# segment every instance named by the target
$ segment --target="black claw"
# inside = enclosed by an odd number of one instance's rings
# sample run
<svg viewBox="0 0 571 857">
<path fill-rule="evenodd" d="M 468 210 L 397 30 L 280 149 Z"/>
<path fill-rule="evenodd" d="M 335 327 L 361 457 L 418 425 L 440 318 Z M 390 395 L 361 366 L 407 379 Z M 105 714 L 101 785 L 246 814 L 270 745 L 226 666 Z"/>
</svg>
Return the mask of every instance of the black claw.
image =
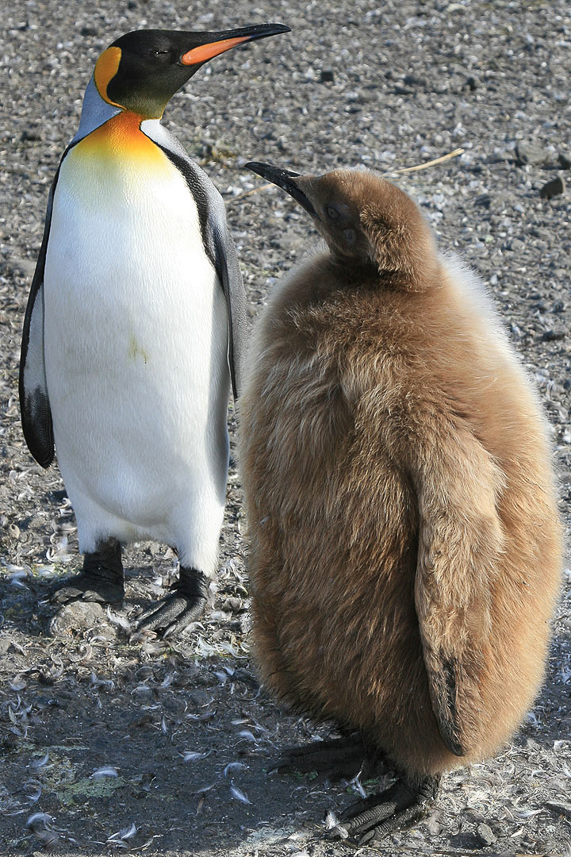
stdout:
<svg viewBox="0 0 571 857">
<path fill-rule="evenodd" d="M 118 541 L 113 538 L 106 542 L 102 543 L 95 552 L 85 554 L 82 572 L 55 584 L 49 592 L 50 601 L 55 604 L 62 605 L 79 600 L 102 603 L 117 603 L 122 601 L 124 597 L 124 577 L 121 559 L 121 547 Z"/>
<path fill-rule="evenodd" d="M 166 637 L 174 633 L 179 633 L 202 615 L 207 599 L 189 599 L 185 597 L 171 595 L 166 598 L 143 613 L 138 622 L 136 629 L 137 633 L 144 631 L 162 631 L 162 636 Z"/>
<path fill-rule="evenodd" d="M 164 599 L 151 607 L 142 614 L 137 623 L 136 630 L 137 634 L 143 631 L 161 631 L 163 638 L 181 632 L 202 615 L 206 604 L 208 593 L 208 578 L 200 571 L 181 567 L 179 578 L 171 587 L 172 593 Z"/>
<path fill-rule="evenodd" d="M 436 798 L 440 777 L 427 777 L 415 786 L 403 778 L 398 780 L 389 788 L 379 794 L 371 796 L 353 804 L 341 814 L 339 826 L 328 833 L 328 838 L 345 838 L 350 844 L 363 845 L 381 839 L 388 834 L 409 827 L 426 814 Z"/>
</svg>

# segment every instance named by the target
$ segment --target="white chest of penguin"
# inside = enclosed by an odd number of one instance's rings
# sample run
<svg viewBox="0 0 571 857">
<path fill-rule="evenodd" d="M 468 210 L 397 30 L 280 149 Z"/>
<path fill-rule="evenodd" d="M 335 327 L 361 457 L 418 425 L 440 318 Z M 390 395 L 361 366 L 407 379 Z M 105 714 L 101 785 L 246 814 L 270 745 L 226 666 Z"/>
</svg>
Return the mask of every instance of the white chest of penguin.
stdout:
<svg viewBox="0 0 571 857">
<path fill-rule="evenodd" d="M 53 203 L 52 220 L 45 269 L 45 362 L 58 458 L 65 482 L 89 484 L 89 495 L 114 513 L 145 526 L 154 506 L 164 506 L 164 492 L 200 475 L 195 470 L 209 470 L 209 458 L 223 440 L 229 383 L 227 363 L 227 309 L 221 285 L 203 247 L 199 213 L 185 180 L 165 154 L 136 128 L 118 117 L 95 131 L 71 149 L 62 164 Z"/>
</svg>

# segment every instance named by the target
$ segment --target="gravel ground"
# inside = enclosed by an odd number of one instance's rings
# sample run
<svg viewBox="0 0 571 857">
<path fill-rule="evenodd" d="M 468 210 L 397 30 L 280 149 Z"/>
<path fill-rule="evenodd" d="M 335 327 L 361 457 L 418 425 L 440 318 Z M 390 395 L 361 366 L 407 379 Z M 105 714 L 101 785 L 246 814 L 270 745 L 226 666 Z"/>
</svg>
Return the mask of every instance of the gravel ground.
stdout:
<svg viewBox="0 0 571 857">
<path fill-rule="evenodd" d="M 353 801 L 357 785 L 266 774 L 281 747 L 324 733 L 278 709 L 257 684 L 247 640 L 247 590 L 240 485 L 232 471 L 214 609 L 186 638 L 167 644 L 152 637 L 130 643 L 128 622 L 171 581 L 175 567 L 173 552 L 160 545 L 136 545 L 126 551 L 127 597 L 122 610 L 106 611 L 95 605 L 72 606 L 57 613 L 43 601 L 49 580 L 79 566 L 73 516 L 56 468 L 43 472 L 23 446 L 17 400 L 19 342 L 25 304 L 41 238 L 48 187 L 62 150 L 77 126 L 83 91 L 99 52 L 123 32 L 140 27 L 216 29 L 268 21 L 288 23 L 293 33 L 233 51 L 212 61 L 171 101 L 165 121 L 222 190 L 240 254 L 253 317 L 274 282 L 317 242 L 306 217 L 283 193 L 267 189 L 241 166 L 252 157 L 309 172 L 362 164 L 386 173 L 422 164 L 462 147 L 464 153 L 434 166 L 393 177 L 420 202 L 446 248 L 458 251 L 489 283 L 519 353 L 538 385 L 552 427 L 563 514 L 568 524 L 571 495 L 570 192 L 563 187 L 571 165 L 571 12 L 565 0 L 426 2 L 345 0 L 330 10 L 325 3 L 281 0 L 273 5 L 236 0 L 231 4 L 158 0 L 64 4 L 54 0 L 13 0 L 3 13 L 7 36 L 2 53 L 0 150 L 2 157 L 0 227 L 0 471 L 0 747 L 0 851 L 7 854 L 104 854 L 123 850 L 165 855 L 277 855 L 339 857 L 349 848 L 323 840 L 325 814 Z M 446 776 L 438 804 L 430 817 L 375 850 L 382 855 L 571 855 L 571 572 L 566 572 L 545 687 L 517 737 L 495 760 Z M 556 179 L 552 192 L 541 189 Z"/>
</svg>

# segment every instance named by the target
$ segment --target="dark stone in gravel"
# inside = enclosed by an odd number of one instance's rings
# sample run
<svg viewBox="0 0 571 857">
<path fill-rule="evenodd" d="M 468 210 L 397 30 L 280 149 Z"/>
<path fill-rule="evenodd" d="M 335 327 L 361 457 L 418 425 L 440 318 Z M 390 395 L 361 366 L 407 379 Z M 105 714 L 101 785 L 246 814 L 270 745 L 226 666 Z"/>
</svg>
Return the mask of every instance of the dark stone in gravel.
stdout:
<svg viewBox="0 0 571 857">
<path fill-rule="evenodd" d="M 404 77 L 403 82 L 406 86 L 415 86 L 419 87 L 425 85 L 425 81 L 417 76 L 415 75 L 409 74 Z"/>
<path fill-rule="evenodd" d="M 333 70 L 321 70 L 320 80 L 322 83 L 329 82 L 334 82 L 335 77 Z"/>
<path fill-rule="evenodd" d="M 551 341 L 556 341 L 561 340 L 565 338 L 565 331 L 550 330 L 546 330 L 542 335 L 542 341 L 550 342 Z"/>
<path fill-rule="evenodd" d="M 565 184 L 564 179 L 560 176 L 558 176 L 543 185 L 540 191 L 540 197 L 543 199 L 550 199 L 555 196 L 563 194 L 565 190 Z"/>
<path fill-rule="evenodd" d="M 525 248 L 525 242 L 518 238 L 514 238 L 504 243 L 504 249 L 514 252 L 522 252 Z"/>
<path fill-rule="evenodd" d="M 550 801 L 545 804 L 549 809 L 571 820 L 571 804 L 560 802 L 552 802 Z"/>
<path fill-rule="evenodd" d="M 559 153 L 558 160 L 561 168 L 567 170 L 571 169 L 571 157 L 563 153 Z"/>
</svg>

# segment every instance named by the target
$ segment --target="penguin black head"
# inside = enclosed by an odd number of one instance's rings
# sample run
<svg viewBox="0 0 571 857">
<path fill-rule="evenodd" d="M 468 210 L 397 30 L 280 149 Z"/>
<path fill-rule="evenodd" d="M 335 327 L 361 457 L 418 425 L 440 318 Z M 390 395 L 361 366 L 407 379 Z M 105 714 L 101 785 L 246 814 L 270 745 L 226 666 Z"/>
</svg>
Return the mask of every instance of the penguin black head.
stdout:
<svg viewBox="0 0 571 857">
<path fill-rule="evenodd" d="M 95 66 L 94 79 L 99 94 L 107 103 L 136 113 L 144 118 L 160 118 L 168 101 L 195 73 L 208 60 L 238 45 L 246 42 L 290 31 L 289 27 L 279 24 L 265 24 L 218 32 L 206 32 L 163 30 L 141 30 L 128 33 L 119 38 L 101 54 Z"/>
<path fill-rule="evenodd" d="M 337 262 L 353 266 L 357 263 L 367 267 L 375 267 L 382 276 L 391 275 L 394 281 L 409 289 L 420 288 L 421 281 L 427 281 L 425 276 L 437 263 L 437 252 L 431 229 L 418 207 L 410 197 L 397 187 L 371 172 L 358 170 L 337 170 L 321 176 L 303 175 L 258 162 L 249 162 L 246 167 L 286 191 L 310 214 L 318 230 L 327 243 L 332 255 Z"/>
</svg>

